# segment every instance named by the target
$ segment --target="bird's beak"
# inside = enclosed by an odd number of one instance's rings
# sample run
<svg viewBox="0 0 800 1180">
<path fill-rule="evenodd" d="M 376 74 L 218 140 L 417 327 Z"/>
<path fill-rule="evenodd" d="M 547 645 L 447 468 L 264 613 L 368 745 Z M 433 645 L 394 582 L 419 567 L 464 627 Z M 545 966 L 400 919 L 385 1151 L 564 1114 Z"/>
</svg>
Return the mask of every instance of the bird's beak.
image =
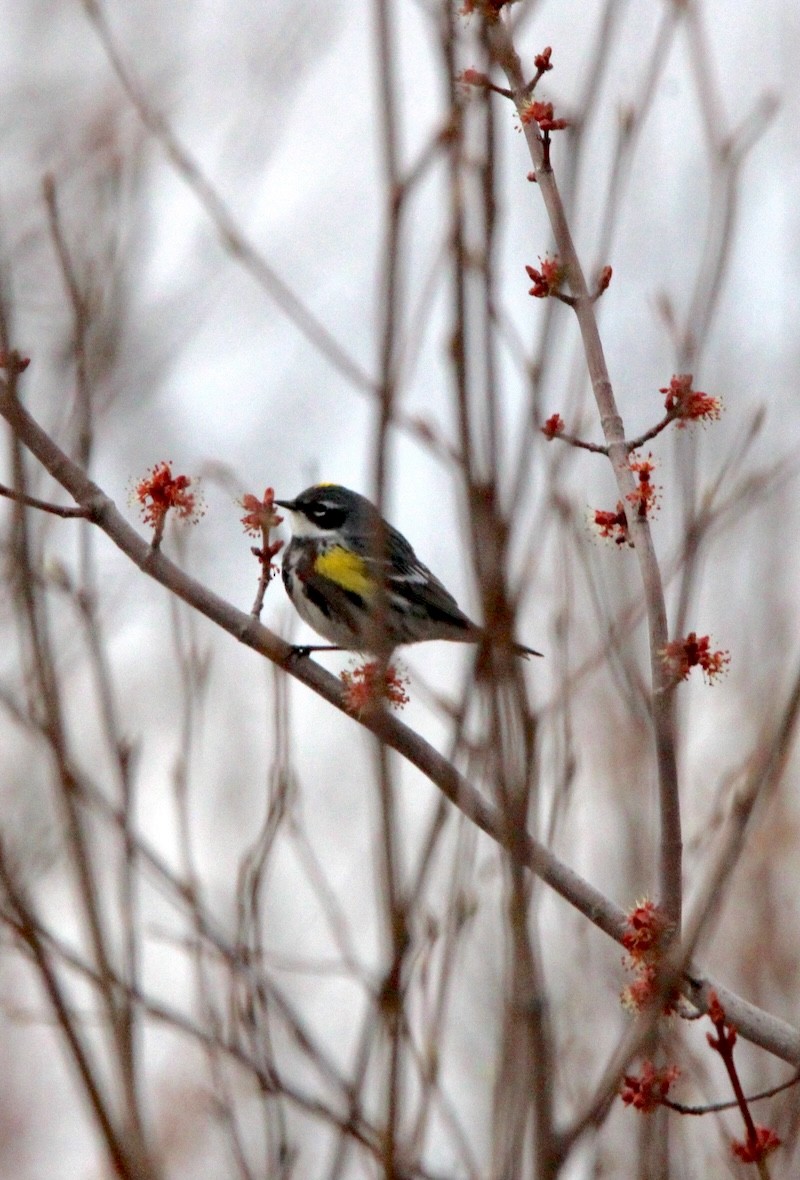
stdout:
<svg viewBox="0 0 800 1180">
<path fill-rule="evenodd" d="M 273 503 L 278 506 L 286 509 L 290 511 L 295 510 L 295 501 L 288 501 L 274 500 Z"/>
</svg>

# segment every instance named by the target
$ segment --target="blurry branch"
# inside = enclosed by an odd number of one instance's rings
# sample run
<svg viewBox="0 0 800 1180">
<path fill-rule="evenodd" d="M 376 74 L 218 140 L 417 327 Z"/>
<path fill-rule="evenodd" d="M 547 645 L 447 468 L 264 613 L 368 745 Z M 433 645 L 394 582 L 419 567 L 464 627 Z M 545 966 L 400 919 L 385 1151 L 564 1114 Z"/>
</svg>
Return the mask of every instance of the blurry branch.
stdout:
<svg viewBox="0 0 800 1180">
<path fill-rule="evenodd" d="M 678 5 L 669 4 L 665 6 L 647 63 L 642 72 L 638 95 L 620 115 L 618 138 L 610 169 L 608 190 L 597 236 L 596 257 L 599 261 L 608 257 L 616 224 L 619 218 L 624 190 L 631 172 L 636 145 L 658 92 L 658 83 L 670 59 L 670 53 L 678 23 Z M 590 107 L 586 98 L 580 104 L 581 111 L 596 110 L 596 104 Z M 585 130 L 585 120 L 576 131 L 576 138 Z"/>
<path fill-rule="evenodd" d="M 452 399 L 459 440 L 467 505 L 472 560 L 486 624 L 501 634 L 511 634 L 515 611 L 508 583 L 508 489 L 501 448 L 502 395 L 494 310 L 497 306 L 496 234 L 497 224 L 496 130 L 491 85 L 480 92 L 474 103 L 464 103 L 456 59 L 458 15 L 454 4 L 441 4 L 440 39 L 443 76 L 447 83 L 454 128 L 448 151 L 450 270 L 449 326 Z M 525 854 L 515 846 L 517 837 L 530 838 L 526 825 L 537 812 L 539 776 L 535 762 L 536 728 L 518 663 L 507 655 L 485 679 L 477 698 L 486 715 L 482 727 L 491 736 L 481 773 L 490 784 L 504 830 L 503 906 L 506 922 L 502 1021 L 492 1099 L 490 1172 L 498 1176 L 522 1175 L 528 1151 L 533 1150 L 536 1176 L 552 1176 L 554 1048 L 531 901 L 534 885 L 525 870 Z M 481 57 L 488 58 L 488 45 L 480 44 Z"/>
<path fill-rule="evenodd" d="M 208 686 L 209 660 L 197 643 L 195 632 L 196 616 L 186 610 L 178 599 L 170 597 L 171 638 L 174 661 L 178 674 L 179 702 L 176 710 L 178 717 L 178 747 L 173 761 L 172 789 L 175 811 L 178 859 L 180 863 L 179 878 L 185 890 L 192 930 L 188 943 L 194 978 L 195 1006 L 202 1026 L 210 1034 L 204 1044 L 210 1088 L 213 1093 L 219 1122 L 243 1180 L 253 1180 L 243 1150 L 230 1096 L 227 1077 L 222 1065 L 225 1037 L 222 1018 L 214 1002 L 209 970 L 207 945 L 201 933 L 203 923 L 201 910 L 202 880 L 196 864 L 191 828 L 191 801 L 190 793 L 192 758 L 201 721 L 204 696 Z"/>
<path fill-rule="evenodd" d="M 34 547 L 30 527 L 30 517 L 19 502 L 15 504 L 12 551 L 14 576 L 12 586 L 24 624 L 28 647 L 22 659 L 40 710 L 39 723 L 49 745 L 77 907 L 77 915 L 97 969 L 99 994 L 106 1018 L 104 1042 L 109 1053 L 113 1108 L 105 1107 L 107 1126 L 100 1124 L 113 1156 L 117 1147 L 108 1136 L 112 1121 L 118 1120 L 121 1128 L 123 1176 L 156 1175 L 147 1165 L 148 1154 L 137 1077 L 138 1056 L 133 1011 L 113 985 L 115 951 L 110 918 L 110 907 L 101 885 L 103 863 L 94 856 L 92 827 L 80 805 L 77 779 L 71 765 L 66 707 L 59 679 L 51 621 L 44 599 L 36 593 L 37 579 L 34 572 Z M 10 348 L 7 306 L 0 300 L 0 354 L 9 379 L 4 389 L 16 405 L 17 379 L 29 363 Z M 80 1046 L 61 1018 L 59 995 L 46 974 L 47 964 L 36 958 L 42 977 L 81 1073 L 91 1070 L 87 1060 L 78 1060 Z M 14 484 L 23 492 L 26 484 L 26 467 L 18 434 L 11 435 Z M 23 933 L 26 928 L 24 898 L 15 888 L 11 870 L 7 864 L 3 882 L 22 919 Z M 64 453 L 65 463 L 73 463 Z"/>
<path fill-rule="evenodd" d="M 179 943 L 193 955 L 202 954 L 208 964 L 226 969 L 248 1011 L 226 1022 L 210 1004 L 202 1010 L 202 1019 L 190 1017 L 144 992 L 139 984 L 112 968 L 100 970 L 90 957 L 67 944 L 59 930 L 47 925 L 17 881 L 15 867 L 0 844 L 0 897 L 4 888 L 10 902 L 0 916 L 31 954 L 51 998 L 57 1022 L 78 1058 L 78 1065 L 91 1099 L 97 1101 L 102 1125 L 115 1126 L 110 1098 L 101 1082 L 106 1073 L 91 1058 L 91 1040 L 84 1035 L 88 1014 L 72 1002 L 68 976 L 75 975 L 101 994 L 110 981 L 121 1003 L 137 1013 L 139 1020 L 147 1016 L 195 1042 L 208 1057 L 214 1082 L 221 1077 L 218 1067 L 224 1060 L 237 1066 L 256 1083 L 263 1102 L 273 1107 L 278 1099 L 339 1131 L 342 1136 L 362 1145 L 379 1162 L 383 1135 L 365 1109 L 360 1090 L 337 1066 L 282 990 L 270 981 L 263 958 L 229 938 L 209 912 L 193 883 L 174 871 L 144 840 L 136 839 L 137 859 L 149 880 L 191 920 L 193 932 Z M 311 1087 L 301 1088 L 277 1067 L 265 1039 L 262 1013 L 271 1012 L 270 1023 L 277 1023 L 284 1043 L 287 1037 L 314 1071 L 326 1097 L 316 1096 Z M 76 789 L 79 799 L 115 830 L 122 830 L 127 821 L 122 811 L 76 772 Z M 156 1180 L 157 1172 L 136 1173 L 129 1168 L 118 1173 L 127 1180 Z M 418 1167 L 415 1174 L 433 1178 L 435 1174 Z M 253 1045 L 247 1046 L 247 1030 L 252 1029 Z M 102 1013 L 91 1014 L 100 1023 L 103 1028 Z M 111 1156 L 116 1162 L 117 1152 L 112 1143 Z M 220 1111 L 226 1119 L 233 1111 Z M 247 1013 L 258 1012 L 254 1020 Z"/>
<path fill-rule="evenodd" d="M 403 335 L 405 230 L 409 209 L 409 189 L 402 183 L 398 111 L 396 17 L 392 0 L 374 0 L 372 5 L 382 154 L 385 228 L 380 261 L 378 413 L 373 446 L 372 479 L 378 510 L 383 517 L 391 457 L 389 438 L 396 407 L 399 343 Z M 387 962 L 375 1006 L 386 1048 L 386 1071 L 381 1097 L 385 1130 L 384 1168 L 386 1180 L 398 1180 L 403 1171 L 400 1160 L 404 1051 L 407 1032 L 403 998 L 403 983 L 410 944 L 408 911 L 402 883 L 402 839 L 393 762 L 384 743 L 378 741 L 374 750 L 381 817 L 376 908 L 383 926 L 382 938 Z M 379 617 L 389 611 L 389 597 L 384 586 L 379 587 L 375 609 Z M 375 541 L 382 554 L 387 554 L 387 538 L 380 534 Z"/>
<path fill-rule="evenodd" d="M 701 263 L 685 317 L 685 324 L 678 344 L 681 371 L 694 369 L 720 301 L 738 209 L 740 189 L 739 174 L 749 152 L 763 134 L 778 109 L 777 99 L 769 94 L 762 94 L 736 128 L 728 129 L 714 67 L 714 56 L 706 36 L 701 5 L 693 2 L 681 6 L 683 18 L 687 24 L 686 42 L 691 70 L 698 93 L 700 113 L 704 123 L 712 181 L 718 190 L 718 199 L 710 201 L 709 220 Z"/>
<path fill-rule="evenodd" d="M 708 927 L 710 921 L 725 904 L 726 888 L 740 860 L 753 813 L 757 806 L 763 809 L 774 796 L 785 771 L 792 752 L 800 718 L 800 668 L 795 674 L 785 705 L 772 732 L 765 732 L 750 760 L 751 767 L 745 781 L 736 791 L 731 802 L 726 826 L 703 883 L 699 888 L 689 921 L 687 938 L 691 949 L 698 945 Z"/>
<path fill-rule="evenodd" d="M 165 117 L 153 108 L 144 90 L 126 63 L 109 26 L 99 0 L 80 0 L 96 31 L 115 76 L 147 131 L 161 147 L 171 165 L 193 193 L 216 230 L 223 249 L 252 276 L 303 336 L 356 389 L 381 401 L 381 385 L 351 355 L 278 274 L 243 232 L 232 212 L 194 159 L 177 138 Z M 443 461 L 453 458 L 446 443 L 434 435 L 429 426 L 392 408 L 392 422 Z M 406 174 L 398 191 L 408 194 L 417 186 L 447 141 L 450 129 L 446 126 L 431 136 L 429 143 Z"/>
<path fill-rule="evenodd" d="M 111 759 L 122 816 L 116 903 L 122 934 L 119 953 L 123 964 L 121 973 L 135 990 L 141 969 L 140 940 L 141 935 L 136 848 L 132 819 L 135 808 L 135 777 L 133 773 L 133 751 L 123 735 L 120 710 L 117 703 L 104 631 L 97 607 L 98 585 L 93 554 L 94 530 L 84 525 L 79 532 L 79 574 L 77 587 L 69 587 L 80 617 L 99 705 L 98 713 Z M 42 185 L 50 235 L 73 319 L 72 347 L 76 371 L 75 413 L 76 425 L 75 459 L 86 471 L 90 467 L 94 441 L 94 416 L 90 333 L 93 297 L 89 270 L 81 274 L 80 253 L 75 256 L 63 224 L 55 178 L 47 174 Z M 116 1057 L 133 1122 L 141 1135 L 140 1089 L 142 1057 L 138 1011 L 128 1003 L 117 1003 L 116 993 L 105 996 L 116 1041 Z M 79 872 L 84 892 L 92 885 L 91 859 L 90 864 Z M 108 950 L 103 972 L 111 971 L 112 950 Z M 75 856 L 80 858 L 94 850 L 76 846 Z M 95 858 L 96 876 L 100 875 L 103 858 Z"/>
<path fill-rule="evenodd" d="M 709 186 L 705 231 L 694 281 L 683 311 L 679 313 L 665 290 L 658 299 L 662 322 L 674 348 L 676 371 L 695 371 L 710 337 L 712 323 L 718 311 L 732 257 L 741 193 L 741 172 L 751 150 L 764 135 L 777 109 L 777 101 L 768 93 L 761 94 L 735 127 L 727 118 L 711 45 L 706 34 L 702 5 L 694 2 L 673 7 L 685 24 L 686 61 L 697 93 L 697 106 L 704 134 Z M 700 496 L 700 451 L 695 439 L 682 449 L 679 471 L 686 550 L 675 617 L 675 634 L 681 635 L 699 575 L 699 529 L 705 509 L 697 504 Z M 738 465 L 732 453 L 726 466 L 735 471 Z"/>
<path fill-rule="evenodd" d="M 88 470 L 93 441 L 93 420 L 88 358 L 87 337 L 90 320 L 89 298 L 83 291 L 62 224 L 55 179 L 48 174 L 43 181 L 43 191 L 51 236 L 73 318 L 73 348 L 76 370 L 76 405 L 78 422 L 76 459 L 82 467 Z"/>
<path fill-rule="evenodd" d="M 121 1119 L 103 1082 L 103 1071 L 95 1060 L 82 1029 L 83 1020 L 73 1014 L 40 922 L 18 879 L 5 847 L 0 843 L 0 884 L 6 900 L 3 917 L 32 957 L 53 1010 L 58 1025 L 64 1036 L 117 1174 L 125 1180 L 158 1180 L 161 1171 L 136 1126 L 131 1124 L 128 1117 Z M 92 970 L 93 981 L 100 995 L 107 991 L 114 974 L 103 964 L 102 968 Z M 118 990 L 119 981 L 113 979 L 114 991 Z"/>
<path fill-rule="evenodd" d="M 79 506 L 62 506 L 34 497 L 0 483 L 0 496 L 10 499 L 20 504 L 64 518 L 81 518 L 86 519 L 89 515 L 87 510 Z"/>
<path fill-rule="evenodd" d="M 131 1004 L 148 1016 L 195 1042 L 208 1053 L 223 1055 L 256 1079 L 266 1095 L 281 1095 L 299 1110 L 344 1131 L 367 1148 L 379 1161 L 381 1157 L 381 1135 L 356 1102 L 345 1121 L 334 1109 L 351 1093 L 344 1077 L 328 1075 L 327 1081 L 335 1083 L 339 1102 L 324 1103 L 283 1076 L 276 1068 L 248 1052 L 241 1042 L 217 1027 L 212 1028 L 199 1023 L 172 1006 L 131 987 L 122 979 L 116 979 L 115 984 Z M 24 907 L 7 917 L 18 935 L 29 947 L 48 984 L 52 983 L 58 1003 L 59 1024 L 66 1022 L 69 1035 L 75 1034 L 80 1063 L 87 1059 L 78 1032 L 79 1022 L 70 1009 L 55 972 L 55 964 L 59 963 L 96 987 L 99 981 L 96 970 L 37 918 L 32 910 L 26 909 L 19 893 L 14 891 L 13 907 Z M 84 1078 L 90 1098 L 95 1091 L 102 1113 L 108 1110 L 101 1091 L 95 1087 L 95 1075 L 88 1072 Z M 127 1180 L 157 1180 L 158 1171 L 140 1172 L 123 1170 L 119 1173 Z M 312 1044 L 299 1025 L 288 1025 L 297 1044 L 309 1051 Z M 10 881 L 5 857 L 0 852 L 0 883 L 6 889 Z M 225 948 L 230 955 L 229 965 L 236 968 L 233 948 Z M 116 1148 L 111 1157 L 116 1161 L 124 1158 Z M 311 1053 L 309 1058 L 319 1064 L 315 1054 Z M 421 1176 L 431 1176 L 426 1171 L 420 1171 Z"/>
<path fill-rule="evenodd" d="M 384 711 L 365 711 L 357 720 L 345 708 L 340 681 L 309 660 L 295 658 L 293 648 L 247 614 L 235 608 L 190 577 L 160 552 L 155 550 L 125 521 L 109 497 L 79 469 L 24 409 L 6 382 L 0 382 L 0 415 L 9 423 L 19 440 L 86 511 L 88 516 L 137 567 L 248 647 L 273 661 L 341 712 L 356 720 L 423 773 L 471 822 L 503 847 L 510 848 L 522 863 L 606 934 L 619 943 L 625 930 L 626 913 L 525 832 L 509 833 L 506 817 L 484 799 L 443 756 L 417 734 Z M 790 1025 L 739 998 L 692 966 L 682 985 L 696 1005 L 703 1010 L 712 986 L 741 1035 L 793 1064 L 800 1064 L 800 1033 Z M 152 852 L 146 858 L 151 867 L 161 864 Z"/>
<path fill-rule="evenodd" d="M 710 543 L 732 527 L 738 527 L 746 515 L 798 477 L 800 462 L 791 454 L 741 477 L 725 497 L 721 496 L 723 484 L 738 467 L 747 447 L 746 443 L 734 449 L 711 486 L 705 493 L 687 534 L 681 541 L 678 549 L 663 562 L 665 585 L 670 586 L 704 543 Z M 646 607 L 638 598 L 611 615 L 602 616 L 601 630 L 608 636 L 566 676 L 556 692 L 542 708 L 542 715 L 554 715 L 562 708 L 576 687 L 610 658 L 616 658 L 617 638 L 631 632 L 642 620 Z M 680 584 L 680 595 L 676 613 L 675 634 L 683 634 L 686 629 L 686 616 L 692 579 L 684 576 Z"/>
<path fill-rule="evenodd" d="M 374 382 L 294 293 L 243 234 L 227 206 L 205 176 L 197 163 L 182 146 L 164 118 L 152 108 L 142 88 L 125 62 L 112 34 L 99 0 L 82 0 L 83 6 L 96 31 L 115 75 L 146 129 L 161 146 L 171 164 L 187 184 L 216 228 L 224 248 L 252 275 L 306 339 L 326 357 L 332 365 L 356 387 L 367 392 L 374 391 Z"/>
<path fill-rule="evenodd" d="M 706 1011 L 713 985 L 707 980 L 695 978 L 691 959 L 697 947 L 725 904 L 726 888 L 739 862 L 755 807 L 766 807 L 774 795 L 785 771 L 794 743 L 800 718 L 800 669 L 797 669 L 785 707 L 772 733 L 764 733 L 748 777 L 731 802 L 728 820 L 685 924 L 682 940 L 671 947 L 661 977 L 661 995 L 666 996 L 680 978 L 684 979 L 683 993 L 701 1010 Z M 618 1091 L 620 1077 L 631 1060 L 642 1052 L 649 1036 L 661 1016 L 661 1006 L 655 1003 L 623 1038 L 614 1052 L 592 1097 L 562 1137 L 560 1147 L 564 1154 L 588 1126 L 600 1124 Z"/>
</svg>

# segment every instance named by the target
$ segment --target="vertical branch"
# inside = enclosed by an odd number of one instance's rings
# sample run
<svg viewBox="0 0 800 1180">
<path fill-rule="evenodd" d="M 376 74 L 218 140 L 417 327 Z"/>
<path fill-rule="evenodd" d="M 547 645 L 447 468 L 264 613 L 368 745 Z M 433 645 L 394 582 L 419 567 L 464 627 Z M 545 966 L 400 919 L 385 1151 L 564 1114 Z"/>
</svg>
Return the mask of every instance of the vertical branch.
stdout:
<svg viewBox="0 0 800 1180">
<path fill-rule="evenodd" d="M 76 397 L 77 437 L 76 460 L 83 469 L 88 470 L 92 450 L 94 429 L 87 346 L 87 337 L 89 326 L 89 302 L 83 292 L 62 225 L 55 180 L 51 174 L 43 180 L 43 192 L 48 218 L 49 229 L 56 253 L 73 318 L 73 349 L 76 372 Z"/>
<path fill-rule="evenodd" d="M 36 699 L 42 711 L 42 723 L 52 755 L 66 830 L 66 839 L 85 928 L 97 967 L 100 990 L 110 1031 L 109 1051 L 112 1068 L 124 1102 L 128 1132 L 146 1154 L 143 1128 L 136 1084 L 133 1040 L 134 1017 L 131 1005 L 114 985 L 113 954 L 106 913 L 101 899 L 102 889 L 100 878 L 103 866 L 98 860 L 87 819 L 83 814 L 76 776 L 72 766 L 57 667 L 45 601 L 36 588 L 41 584 L 34 569 L 27 509 L 19 502 L 14 505 L 16 525 L 15 534 L 14 575 L 31 654 L 31 679 Z M 12 448 L 16 488 L 22 492 L 26 481 L 18 436 L 12 432 Z M 0 297 L 0 349 L 7 355 L 11 354 L 7 305 Z M 16 396 L 16 374 L 12 366 L 8 376 L 8 387 L 15 410 L 20 406 Z"/>
<path fill-rule="evenodd" d="M 25 896 L 5 847 L 0 842 L 0 881 L 10 911 L 2 916 L 30 953 L 62 1034 L 80 1078 L 95 1120 L 117 1174 L 123 1180 L 157 1180 L 162 1171 L 134 1127 L 120 1127 L 116 1124 L 113 1099 L 104 1089 L 101 1070 L 93 1057 L 78 1020 L 71 1009 L 57 971 L 41 933 L 41 924 L 29 899 Z M 100 989 L 104 986 L 103 980 L 98 978 Z"/>
<path fill-rule="evenodd" d="M 406 191 L 400 172 L 399 128 L 394 75 L 397 61 L 391 0 L 374 0 L 375 33 L 385 190 L 387 195 L 385 240 L 382 263 L 382 321 L 380 341 L 378 392 L 378 419 L 375 443 L 374 472 L 375 500 L 382 517 L 388 481 L 388 436 L 394 413 L 396 394 L 396 356 L 401 304 L 401 234 Z M 378 1001 L 389 1042 L 384 1163 L 387 1180 L 395 1180 L 398 1166 L 398 1142 L 401 1119 L 403 1003 L 402 972 L 408 945 L 407 915 L 404 901 L 399 858 L 399 828 L 390 753 L 384 742 L 374 743 L 380 797 L 383 857 L 382 872 L 390 962 Z M 378 590 L 378 628 L 381 614 L 389 608 L 384 584 Z M 380 535 L 372 539 L 378 554 L 385 553 L 386 537 Z"/>
<path fill-rule="evenodd" d="M 466 333 L 467 306 L 466 289 L 466 238 L 463 182 L 464 112 L 456 87 L 457 63 L 456 53 L 457 27 L 455 6 L 445 2 L 442 6 L 443 18 L 441 36 L 448 104 L 451 111 L 452 129 L 448 141 L 448 191 L 450 202 L 450 244 L 452 272 L 452 324 L 450 340 L 450 355 L 457 415 L 460 457 L 467 489 L 472 489 L 476 482 L 469 397 L 469 378 Z"/>
<path fill-rule="evenodd" d="M 680 925 L 682 902 L 682 843 L 674 728 L 673 683 L 663 656 L 668 640 L 666 605 L 659 566 L 647 518 L 629 509 L 627 513 L 630 534 L 638 561 L 648 616 L 652 694 L 651 703 L 658 781 L 661 828 L 659 881 L 661 904 L 677 932 Z M 561 260 L 567 276 L 586 357 L 587 365 L 609 456 L 623 503 L 629 504 L 636 485 L 629 463 L 622 419 L 614 397 L 592 301 L 574 244 L 554 175 L 545 156 L 541 136 L 535 123 L 525 121 L 522 125 Z M 506 73 L 518 113 L 523 114 L 529 101 L 521 63 L 503 19 L 486 23 L 495 60 Z"/>
<path fill-rule="evenodd" d="M 480 276 L 483 284 L 482 335 L 486 459 L 491 481 L 497 487 L 501 461 L 501 432 L 500 413 L 502 401 L 500 394 L 496 344 L 495 309 L 497 305 L 496 290 L 497 163 L 495 113 L 491 93 L 487 90 L 482 93 L 481 113 L 484 145 L 478 166 L 483 220 Z M 486 43 L 484 51 L 488 59 L 490 49 Z"/>
<path fill-rule="evenodd" d="M 456 28 L 452 5 L 445 4 L 445 63 L 458 130 L 451 143 L 451 232 L 454 278 L 454 389 L 467 487 L 473 560 L 481 595 L 484 620 L 495 644 L 479 657 L 478 669 L 485 702 L 486 763 L 483 774 L 498 802 L 509 855 L 505 863 L 507 932 L 509 952 L 503 1031 L 495 1086 L 493 1129 L 493 1174 L 521 1174 L 529 1145 L 538 1178 L 554 1177 L 558 1165 L 553 1146 L 552 1045 L 538 949 L 531 934 L 531 887 L 524 874 L 515 867 L 516 846 L 529 821 L 536 778 L 536 725 L 528 706 L 522 671 L 511 647 L 515 611 L 508 592 L 507 572 L 510 526 L 503 507 L 504 441 L 500 418 L 502 400 L 496 350 L 495 232 L 497 205 L 495 122 L 488 91 L 476 103 L 482 120 L 468 120 L 454 89 Z M 473 167 L 466 162 L 477 154 L 477 186 L 469 184 Z M 484 26 L 482 47 L 488 60 L 493 50 Z M 476 241 L 468 240 L 468 228 L 475 222 Z M 475 203 L 477 216 L 470 218 Z"/>
<path fill-rule="evenodd" d="M 97 581 L 92 555 L 93 531 L 88 523 L 79 532 L 80 585 L 75 595 L 91 662 L 105 738 L 116 775 L 123 816 L 123 847 L 120 866 L 119 908 L 124 934 L 125 969 L 123 976 L 129 988 L 120 993 L 119 1032 L 121 1039 L 119 1061 L 130 1119 L 141 1129 L 140 1101 L 138 1077 L 140 1060 L 136 1006 L 130 1000 L 130 995 L 138 990 L 139 966 L 139 902 L 136 881 L 136 842 L 133 830 L 134 784 L 131 768 L 131 751 L 123 740 L 105 641 L 96 607 Z M 62 222 L 55 179 L 48 175 L 42 183 L 50 233 L 73 319 L 73 350 L 76 374 L 77 463 L 87 472 L 90 467 L 94 436 L 94 418 L 89 359 L 90 299 L 83 289 Z"/>
</svg>

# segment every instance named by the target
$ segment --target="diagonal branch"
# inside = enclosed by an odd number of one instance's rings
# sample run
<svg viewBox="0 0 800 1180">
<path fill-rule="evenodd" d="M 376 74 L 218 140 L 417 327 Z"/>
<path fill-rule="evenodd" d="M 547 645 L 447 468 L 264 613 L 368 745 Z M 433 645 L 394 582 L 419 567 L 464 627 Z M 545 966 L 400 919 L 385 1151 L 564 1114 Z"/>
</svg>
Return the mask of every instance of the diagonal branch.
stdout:
<svg viewBox="0 0 800 1180">
<path fill-rule="evenodd" d="M 0 382 L 0 413 L 28 449 L 105 534 L 140 569 L 242 643 L 277 664 L 340 711 L 370 730 L 428 778 L 472 823 L 511 853 L 594 925 L 619 943 L 627 925 L 624 911 L 526 832 L 510 833 L 503 816 L 456 769 L 448 759 L 407 726 L 384 711 L 365 711 L 356 719 L 345 707 L 340 681 L 311 660 L 297 658 L 292 647 L 244 611 L 240 611 L 184 572 L 159 550 L 154 550 L 122 516 L 110 498 L 66 455 L 20 403 L 5 382 Z M 704 1012 L 712 988 L 741 1035 L 792 1064 L 800 1066 L 800 1030 L 745 1001 L 705 975 L 693 964 L 682 983 L 683 992 Z"/>
</svg>

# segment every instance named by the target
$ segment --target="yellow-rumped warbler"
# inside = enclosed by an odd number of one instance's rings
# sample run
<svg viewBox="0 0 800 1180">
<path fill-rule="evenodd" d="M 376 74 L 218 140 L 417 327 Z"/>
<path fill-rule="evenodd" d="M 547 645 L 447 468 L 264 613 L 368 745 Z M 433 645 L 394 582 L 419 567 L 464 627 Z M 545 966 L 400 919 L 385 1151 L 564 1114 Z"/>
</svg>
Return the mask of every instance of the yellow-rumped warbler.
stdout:
<svg viewBox="0 0 800 1180">
<path fill-rule="evenodd" d="M 389 651 L 398 645 L 435 640 L 481 643 L 488 634 L 461 611 L 452 595 L 417 557 L 408 541 L 381 517 L 373 504 L 360 494 L 335 484 L 318 484 L 307 489 L 292 501 L 274 501 L 290 514 L 293 536 L 283 558 L 282 577 L 288 594 L 302 619 L 338 649 L 365 651 Z M 513 648 L 519 655 L 542 655 L 537 651 L 516 643 Z"/>
</svg>

